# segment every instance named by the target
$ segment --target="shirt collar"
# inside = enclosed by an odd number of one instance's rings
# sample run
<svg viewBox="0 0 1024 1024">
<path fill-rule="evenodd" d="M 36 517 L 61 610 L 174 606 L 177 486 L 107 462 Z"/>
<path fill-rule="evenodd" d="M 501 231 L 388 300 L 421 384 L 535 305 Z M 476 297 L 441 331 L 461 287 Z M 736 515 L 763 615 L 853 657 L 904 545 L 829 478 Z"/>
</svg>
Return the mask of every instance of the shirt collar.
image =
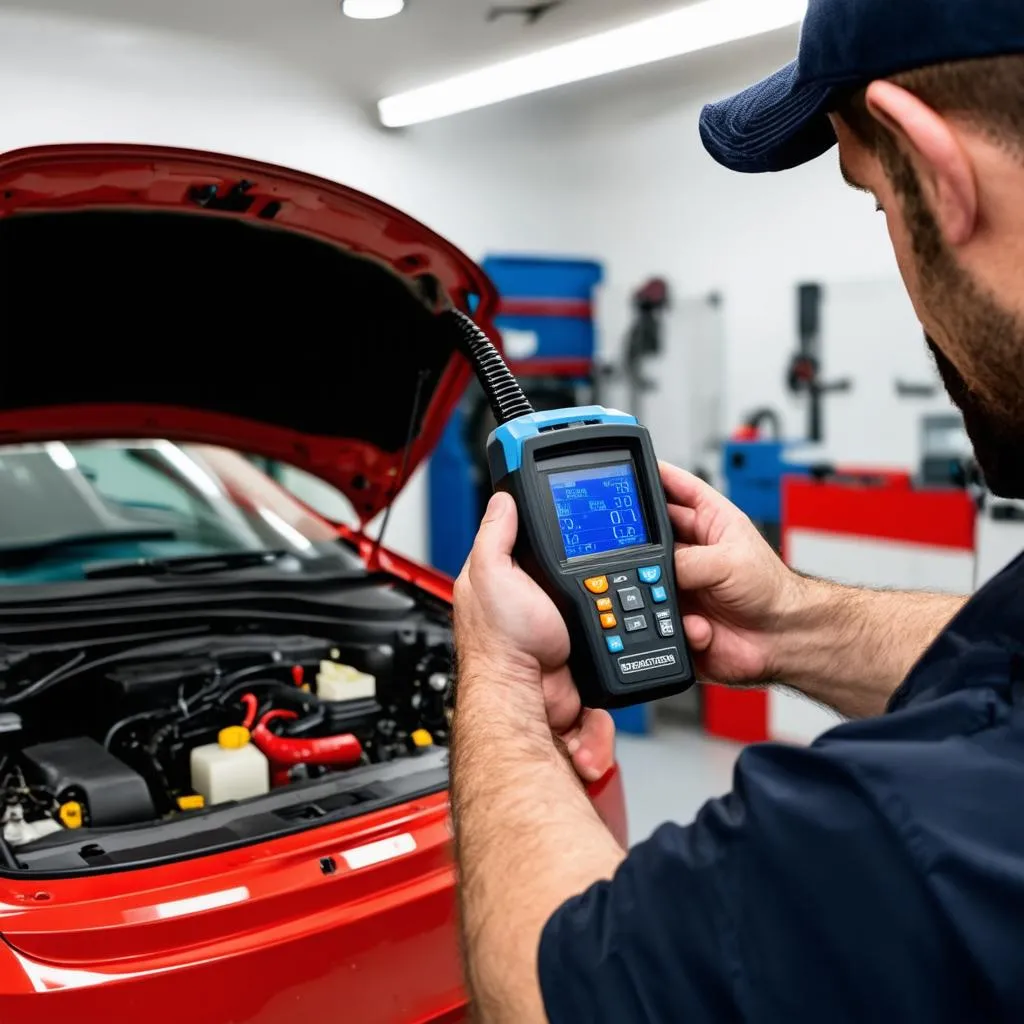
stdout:
<svg viewBox="0 0 1024 1024">
<path fill-rule="evenodd" d="M 889 712 L 981 685 L 998 688 L 1024 681 L 1024 555 L 1021 555 L 973 597 L 928 650 L 890 701 Z"/>
</svg>

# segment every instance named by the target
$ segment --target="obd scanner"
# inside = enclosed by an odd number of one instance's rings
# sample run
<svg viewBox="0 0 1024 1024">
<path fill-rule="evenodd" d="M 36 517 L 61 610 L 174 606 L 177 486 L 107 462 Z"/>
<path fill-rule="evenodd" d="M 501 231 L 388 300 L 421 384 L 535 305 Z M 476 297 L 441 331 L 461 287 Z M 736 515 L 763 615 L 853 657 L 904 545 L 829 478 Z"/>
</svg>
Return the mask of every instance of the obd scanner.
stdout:
<svg viewBox="0 0 1024 1024">
<path fill-rule="evenodd" d="M 510 493 L 518 505 L 520 524 L 514 557 L 551 598 L 567 623 L 571 642 L 570 669 L 586 707 L 624 708 L 683 692 L 696 682 L 680 619 L 674 565 L 674 539 L 651 437 L 634 417 L 597 406 L 535 413 L 496 349 L 471 319 L 456 311 L 449 311 L 459 331 L 460 348 L 473 367 L 499 424 L 488 440 L 488 461 L 494 489 Z"/>
</svg>

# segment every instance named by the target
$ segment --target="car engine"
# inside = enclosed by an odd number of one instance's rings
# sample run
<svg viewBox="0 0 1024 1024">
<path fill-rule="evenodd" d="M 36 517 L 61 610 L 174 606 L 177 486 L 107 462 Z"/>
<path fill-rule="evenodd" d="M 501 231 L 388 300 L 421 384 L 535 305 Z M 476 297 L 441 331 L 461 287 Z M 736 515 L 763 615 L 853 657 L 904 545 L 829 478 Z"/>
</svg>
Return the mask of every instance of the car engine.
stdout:
<svg viewBox="0 0 1024 1024">
<path fill-rule="evenodd" d="M 193 815 L 379 763 L 416 758 L 448 744 L 452 665 L 447 622 L 420 616 L 397 626 L 370 628 L 354 641 L 352 628 L 290 633 L 268 630 L 265 622 L 235 622 L 228 628 L 203 628 L 198 635 L 105 638 L 102 644 L 60 644 L 41 650 L 0 646 L 0 795 L 5 855 L 53 840 L 60 833 L 139 826 Z"/>
</svg>

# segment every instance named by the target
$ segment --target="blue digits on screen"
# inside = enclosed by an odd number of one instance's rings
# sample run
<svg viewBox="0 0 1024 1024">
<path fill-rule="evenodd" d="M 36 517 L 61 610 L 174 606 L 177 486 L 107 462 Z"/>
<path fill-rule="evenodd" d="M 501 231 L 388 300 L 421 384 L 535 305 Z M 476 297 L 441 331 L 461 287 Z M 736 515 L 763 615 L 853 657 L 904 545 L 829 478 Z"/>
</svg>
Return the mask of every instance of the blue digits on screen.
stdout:
<svg viewBox="0 0 1024 1024">
<path fill-rule="evenodd" d="M 647 544 L 648 538 L 634 468 L 630 463 L 552 473 L 548 477 L 562 538 L 566 559 L 572 559 Z"/>
</svg>

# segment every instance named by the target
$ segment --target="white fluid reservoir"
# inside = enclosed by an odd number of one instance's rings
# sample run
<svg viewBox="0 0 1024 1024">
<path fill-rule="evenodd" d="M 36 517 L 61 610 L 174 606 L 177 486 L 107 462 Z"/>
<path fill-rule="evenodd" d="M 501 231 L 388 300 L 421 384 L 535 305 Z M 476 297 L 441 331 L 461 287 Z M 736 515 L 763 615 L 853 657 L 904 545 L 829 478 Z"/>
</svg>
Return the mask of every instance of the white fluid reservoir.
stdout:
<svg viewBox="0 0 1024 1024">
<path fill-rule="evenodd" d="M 191 784 L 194 791 L 202 795 L 208 806 L 267 794 L 270 790 L 269 763 L 265 755 L 252 744 L 248 730 L 240 726 L 222 729 L 217 742 L 193 748 L 190 755 Z"/>
</svg>

